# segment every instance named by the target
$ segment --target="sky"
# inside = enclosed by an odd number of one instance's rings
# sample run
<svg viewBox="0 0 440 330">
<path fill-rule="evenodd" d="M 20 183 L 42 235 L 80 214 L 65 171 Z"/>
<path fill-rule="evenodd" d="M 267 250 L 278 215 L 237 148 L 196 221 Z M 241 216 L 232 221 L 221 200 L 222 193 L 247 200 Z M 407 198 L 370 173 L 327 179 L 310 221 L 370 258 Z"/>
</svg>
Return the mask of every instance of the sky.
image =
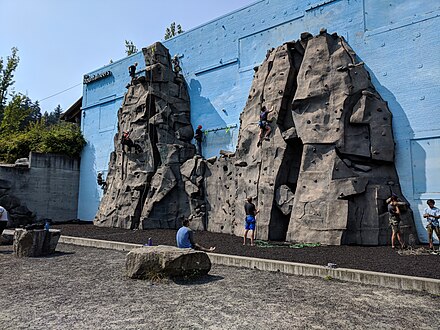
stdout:
<svg viewBox="0 0 440 330">
<path fill-rule="evenodd" d="M 52 111 L 59 103 L 65 111 L 82 95 L 82 81 L 83 75 L 125 56 L 125 40 L 132 40 L 139 50 L 157 41 L 163 41 L 166 28 L 173 22 L 179 23 L 186 32 L 216 18 L 256 2 L 256 0 L 171 0 L 164 1 L 144 0 L 0 0 L 0 56 L 5 60 L 11 53 L 11 47 L 18 47 L 20 61 L 14 77 L 15 83 L 12 89 L 28 96 L 33 101 L 39 101 L 43 113 Z"/>
</svg>

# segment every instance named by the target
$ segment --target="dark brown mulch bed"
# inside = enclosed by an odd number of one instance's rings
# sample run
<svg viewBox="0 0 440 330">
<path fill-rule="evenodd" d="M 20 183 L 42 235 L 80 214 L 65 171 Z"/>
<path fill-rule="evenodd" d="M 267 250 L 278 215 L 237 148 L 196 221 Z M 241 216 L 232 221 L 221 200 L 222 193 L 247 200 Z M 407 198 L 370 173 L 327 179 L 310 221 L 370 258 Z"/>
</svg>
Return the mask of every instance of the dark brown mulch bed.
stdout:
<svg viewBox="0 0 440 330">
<path fill-rule="evenodd" d="M 440 279 L 440 255 L 401 255 L 395 250 L 388 246 L 371 247 L 357 246 L 325 246 L 294 248 L 283 246 L 264 247 L 260 246 L 243 246 L 241 237 L 198 230 L 195 234 L 195 241 L 204 246 L 216 246 L 215 253 L 252 257 L 327 266 L 328 263 L 335 263 L 339 267 L 405 275 Z M 97 227 L 89 223 L 68 223 L 55 225 L 51 227 L 61 229 L 63 235 L 142 244 L 147 243 L 148 238 L 152 238 L 153 245 L 176 245 L 175 237 L 176 230 L 166 229 L 142 230 L 129 230 L 117 228 L 107 228 Z"/>
</svg>

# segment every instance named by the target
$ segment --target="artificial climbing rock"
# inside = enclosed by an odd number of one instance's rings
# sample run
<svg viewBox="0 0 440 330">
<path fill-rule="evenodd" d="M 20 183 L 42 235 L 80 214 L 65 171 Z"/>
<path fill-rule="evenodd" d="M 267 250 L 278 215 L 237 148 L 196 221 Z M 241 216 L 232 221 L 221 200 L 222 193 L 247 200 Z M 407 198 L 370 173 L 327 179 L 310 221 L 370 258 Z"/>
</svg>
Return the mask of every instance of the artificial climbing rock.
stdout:
<svg viewBox="0 0 440 330">
<path fill-rule="evenodd" d="M 268 52 L 265 61 L 256 69 L 246 105 L 240 117 L 240 128 L 236 152 L 222 152 L 219 157 L 206 160 L 194 155 L 194 147 L 189 143 L 193 133 L 189 118 L 189 103 L 182 77 L 171 69 L 170 58 L 165 48 L 159 44 L 144 50 L 147 66 L 146 75 L 136 80 L 129 88 L 119 115 L 119 132 L 115 140 L 116 149 L 111 158 L 107 192 L 102 201 L 94 224 L 130 228 L 177 228 L 183 218 L 189 217 L 192 229 L 242 235 L 245 215 L 244 204 L 247 197 L 253 197 L 258 210 L 256 238 L 296 242 L 335 244 L 383 245 L 388 243 L 390 238 L 386 200 L 394 192 L 404 201 L 394 165 L 394 144 L 392 130 L 392 116 L 386 103 L 377 92 L 364 65 L 342 37 L 322 31 L 316 36 L 303 32 L 300 40 L 286 43 Z M 257 146 L 259 131 L 258 123 L 260 110 L 264 106 L 271 111 L 268 117 L 271 133 L 268 140 Z M 124 152 L 117 142 L 123 131 L 132 131 L 133 142 L 139 144 L 143 151 L 139 153 Z M 412 212 L 409 208 L 401 214 L 404 235 L 415 234 Z"/>
<path fill-rule="evenodd" d="M 375 245 L 388 244 L 390 237 L 386 200 L 393 192 L 403 198 L 394 164 L 394 147 L 391 112 L 372 84 L 368 73 L 344 39 L 335 34 L 329 35 L 323 30 L 317 37 L 304 32 L 298 41 L 290 42 L 268 52 L 266 59 L 256 71 L 246 106 L 240 118 L 240 131 L 235 156 L 228 158 L 222 157 L 214 162 L 207 163 L 207 174 L 205 180 L 207 219 L 207 230 L 239 235 L 243 234 L 244 203 L 247 196 L 253 197 L 260 212 L 257 217 L 257 237 L 262 239 L 283 240 L 294 242 L 318 242 L 326 244 L 348 244 Z M 263 141 L 262 146 L 257 148 L 259 111 L 263 105 L 270 110 L 269 119 L 272 130 L 269 141 Z M 405 236 L 415 232 L 411 210 L 402 213 L 402 222 Z"/>
<path fill-rule="evenodd" d="M 122 105 L 118 113 L 118 132 L 114 138 L 115 151 L 111 154 L 107 179 L 107 187 L 94 222 L 98 226 L 120 227 L 134 229 L 157 228 L 175 228 L 180 225 L 181 218 L 190 216 L 189 198 L 186 194 L 180 172 L 180 166 L 195 155 L 195 148 L 190 142 L 193 136 L 193 129 L 190 122 L 190 106 L 186 86 L 179 72 L 173 72 L 169 51 L 160 42 L 142 50 L 146 64 L 145 75 L 136 77 L 129 86 Z M 132 148 L 120 143 L 123 132 L 129 132 Z"/>
</svg>

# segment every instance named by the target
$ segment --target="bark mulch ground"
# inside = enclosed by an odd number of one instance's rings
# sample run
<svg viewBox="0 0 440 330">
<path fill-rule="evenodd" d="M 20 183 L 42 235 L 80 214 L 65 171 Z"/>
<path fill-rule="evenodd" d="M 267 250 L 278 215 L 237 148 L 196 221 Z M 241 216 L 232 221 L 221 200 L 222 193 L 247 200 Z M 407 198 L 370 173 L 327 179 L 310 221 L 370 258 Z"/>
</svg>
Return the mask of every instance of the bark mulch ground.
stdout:
<svg viewBox="0 0 440 330">
<path fill-rule="evenodd" d="M 440 279 L 440 254 L 436 255 L 425 253 L 418 255 L 414 254 L 407 250 L 404 254 L 387 246 L 370 247 L 360 246 L 320 246 L 293 248 L 286 244 L 281 246 L 268 242 L 261 242 L 256 246 L 243 246 L 241 237 L 226 234 L 222 234 L 203 231 L 196 231 L 195 236 L 195 241 L 204 246 L 216 246 L 215 253 L 252 257 L 327 266 L 328 263 L 334 263 L 338 267 L 405 275 Z M 152 238 L 153 245 L 176 245 L 175 236 L 177 230 L 167 229 L 139 230 L 131 230 L 116 228 L 109 228 L 97 227 L 90 223 L 68 223 L 51 226 L 61 230 L 62 235 L 132 243 L 144 244 L 148 243 L 148 238 Z M 424 251 L 419 246 L 417 251 Z"/>
</svg>

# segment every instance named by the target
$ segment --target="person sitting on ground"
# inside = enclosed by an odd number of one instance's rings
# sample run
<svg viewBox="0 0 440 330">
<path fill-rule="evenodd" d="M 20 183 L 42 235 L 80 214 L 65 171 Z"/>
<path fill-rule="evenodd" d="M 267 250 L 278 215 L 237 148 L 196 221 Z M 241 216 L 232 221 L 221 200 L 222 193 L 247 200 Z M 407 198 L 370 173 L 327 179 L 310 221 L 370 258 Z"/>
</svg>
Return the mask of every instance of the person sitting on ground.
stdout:
<svg viewBox="0 0 440 330">
<path fill-rule="evenodd" d="M 394 195 L 390 197 L 390 201 L 388 205 L 389 221 L 390 227 L 391 225 L 392 231 L 391 240 L 392 248 L 395 249 L 395 240 L 397 236 L 397 238 L 401 246 L 401 248 L 404 248 L 404 244 L 401 237 L 400 226 L 400 221 L 401 223 L 399 204 L 397 197 L 397 196 Z"/>
<path fill-rule="evenodd" d="M 435 232 L 437 236 L 437 237 L 440 241 L 440 230 L 439 226 L 440 210 L 436 207 L 435 206 L 435 201 L 432 199 L 428 199 L 427 202 L 428 207 L 424 209 L 424 212 L 423 217 L 428 220 L 427 221 L 427 225 L 426 227 L 428 234 L 429 249 L 433 249 L 433 232 Z"/>
<path fill-rule="evenodd" d="M 198 126 L 195 132 L 194 138 L 196 141 L 196 151 L 198 155 L 202 156 L 202 144 L 203 136 L 202 125 L 198 125 Z"/>
<path fill-rule="evenodd" d="M 197 243 L 194 242 L 194 235 L 193 231 L 189 228 L 190 221 L 188 219 L 184 219 L 182 224 L 183 226 L 178 230 L 176 235 L 177 247 L 182 248 L 193 248 L 193 249 L 207 252 L 211 252 L 215 250 L 215 247 L 206 248 Z"/>
<path fill-rule="evenodd" d="M 257 145 L 258 147 L 261 146 L 263 138 L 266 140 L 270 140 L 269 139 L 268 137 L 271 132 L 271 128 L 268 121 L 268 114 L 273 111 L 273 109 L 269 111 L 264 105 L 261 109 L 260 115 L 260 119 L 258 124 L 260 129 L 259 135 L 259 139 Z"/>
<path fill-rule="evenodd" d="M 0 206 L 0 236 L 5 228 L 6 229 L 8 222 L 8 213 L 4 207 Z"/>
<path fill-rule="evenodd" d="M 138 64 L 136 61 L 134 64 L 129 66 L 128 68 L 129 74 L 132 80 L 135 78 L 136 74 L 136 69 Z"/>
<path fill-rule="evenodd" d="M 254 246 L 254 239 L 256 220 L 255 216 L 259 213 L 259 209 L 258 211 L 255 206 L 252 202 L 252 197 L 248 197 L 244 207 L 245 207 L 246 218 L 245 219 L 245 231 L 243 239 L 243 245 L 246 245 L 247 235 L 250 230 L 251 232 L 251 236 L 250 238 L 251 242 L 251 246 Z"/>
</svg>

